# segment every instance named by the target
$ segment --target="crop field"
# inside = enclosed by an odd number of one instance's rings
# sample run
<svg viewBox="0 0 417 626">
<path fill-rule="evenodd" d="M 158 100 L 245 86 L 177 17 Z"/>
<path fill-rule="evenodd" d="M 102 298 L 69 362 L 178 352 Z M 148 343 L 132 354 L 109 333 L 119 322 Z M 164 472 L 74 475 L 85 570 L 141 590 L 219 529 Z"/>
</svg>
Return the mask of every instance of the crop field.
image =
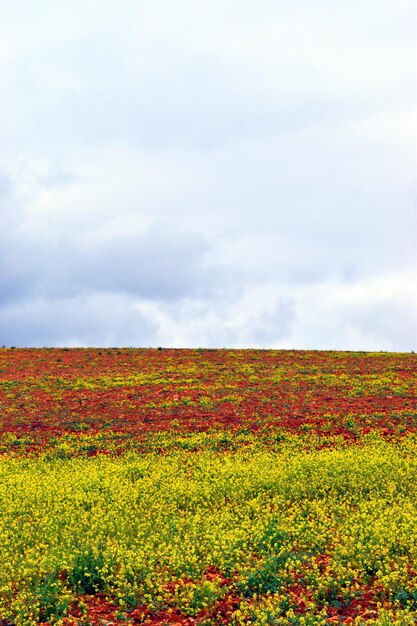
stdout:
<svg viewBox="0 0 417 626">
<path fill-rule="evenodd" d="M 323 624 L 415 625 L 417 621 L 417 355 L 411 354 L 263 350 L 83 349 L 2 349 L 0 356 L 0 626 L 47 624 L 87 625 L 146 624 L 174 625 Z"/>
</svg>

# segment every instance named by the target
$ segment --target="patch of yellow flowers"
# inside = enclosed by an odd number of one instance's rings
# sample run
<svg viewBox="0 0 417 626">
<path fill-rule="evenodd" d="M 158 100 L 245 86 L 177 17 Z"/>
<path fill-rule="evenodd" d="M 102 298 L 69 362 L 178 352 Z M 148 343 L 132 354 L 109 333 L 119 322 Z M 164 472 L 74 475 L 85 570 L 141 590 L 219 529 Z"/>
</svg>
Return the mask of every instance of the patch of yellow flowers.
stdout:
<svg viewBox="0 0 417 626">
<path fill-rule="evenodd" d="M 228 593 L 238 594 L 242 602 L 231 618 L 233 624 L 327 624 L 327 607 L 343 598 L 347 603 L 371 585 L 379 587 L 379 613 L 366 624 L 415 624 L 417 619 L 417 581 L 414 569 L 417 559 L 417 440 L 411 436 L 393 444 L 371 435 L 361 445 L 305 450 L 285 441 L 274 448 L 248 445 L 235 451 L 197 450 L 170 450 L 166 454 L 129 452 L 119 456 L 60 458 L 50 454 L 27 457 L 0 456 L 0 619 L 20 626 L 62 621 L 75 597 L 100 591 L 115 599 L 126 616 L 136 605 L 147 605 L 156 611 L 173 605 L 191 617 L 220 601 Z M 210 566 L 232 580 L 228 588 L 204 576 Z M 297 612 L 294 596 L 297 584 L 303 588 L 304 613 Z M 181 579 L 187 581 L 181 585 L 171 585 Z M 362 624 L 360 617 L 349 623 Z M 319 565 L 324 554 L 327 565 Z"/>
</svg>

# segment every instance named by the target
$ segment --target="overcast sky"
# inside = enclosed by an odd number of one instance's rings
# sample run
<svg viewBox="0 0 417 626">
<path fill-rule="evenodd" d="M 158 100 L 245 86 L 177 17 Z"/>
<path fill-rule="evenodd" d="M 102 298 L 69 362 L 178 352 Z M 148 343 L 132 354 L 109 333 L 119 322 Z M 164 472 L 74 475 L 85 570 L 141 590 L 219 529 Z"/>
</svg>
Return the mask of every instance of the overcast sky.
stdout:
<svg viewBox="0 0 417 626">
<path fill-rule="evenodd" d="M 30 0 L 3 0 L 0 11 L 0 73 L 2 100 L 0 110 L 0 346 L 121 346 L 314 348 L 411 351 L 417 349 L 416 184 L 416 12 L 414 0 L 315 0 Z"/>
</svg>

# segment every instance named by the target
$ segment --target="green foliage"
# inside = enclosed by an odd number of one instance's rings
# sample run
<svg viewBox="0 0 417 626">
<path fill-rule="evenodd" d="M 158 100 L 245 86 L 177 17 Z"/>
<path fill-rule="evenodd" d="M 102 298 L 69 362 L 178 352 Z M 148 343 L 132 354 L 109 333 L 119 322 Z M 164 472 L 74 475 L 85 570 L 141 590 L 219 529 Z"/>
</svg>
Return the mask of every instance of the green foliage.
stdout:
<svg viewBox="0 0 417 626">
<path fill-rule="evenodd" d="M 246 597 L 250 597 L 256 594 L 276 593 L 283 585 L 282 575 L 280 573 L 281 568 L 285 563 L 288 557 L 288 553 L 283 555 L 269 557 L 262 566 L 255 571 L 249 574 L 245 582 L 238 585 L 238 586 Z"/>
<path fill-rule="evenodd" d="M 105 589 L 105 580 L 102 573 L 106 560 L 103 553 L 100 550 L 97 554 L 91 547 L 82 551 L 75 557 L 73 565 L 69 575 L 69 581 L 74 590 L 82 594 L 92 594 Z"/>
<path fill-rule="evenodd" d="M 35 586 L 34 593 L 39 605 L 39 621 L 44 622 L 48 621 L 52 618 L 59 618 L 65 616 L 69 607 L 68 597 L 62 594 L 62 586 L 61 582 L 56 574 L 50 574 L 43 577 Z"/>
</svg>

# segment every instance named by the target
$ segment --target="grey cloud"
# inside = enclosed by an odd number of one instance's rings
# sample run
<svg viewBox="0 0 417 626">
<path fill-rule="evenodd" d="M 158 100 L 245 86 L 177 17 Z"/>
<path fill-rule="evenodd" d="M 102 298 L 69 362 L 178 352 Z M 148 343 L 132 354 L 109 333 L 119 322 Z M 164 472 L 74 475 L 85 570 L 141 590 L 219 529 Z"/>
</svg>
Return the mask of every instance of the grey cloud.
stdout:
<svg viewBox="0 0 417 626">
<path fill-rule="evenodd" d="M 291 337 L 297 317 L 296 312 L 296 297 L 274 297 L 272 307 L 267 300 L 262 307 L 255 307 L 263 311 L 257 315 L 245 310 L 245 299 L 239 299 L 236 303 L 218 301 L 214 306 L 202 308 L 200 327 L 196 321 L 195 312 L 187 311 L 189 323 L 192 330 L 193 346 L 204 345 L 215 348 L 228 347 L 263 348 L 280 347 Z M 255 303 L 251 302 L 251 309 Z"/>
<path fill-rule="evenodd" d="M 12 190 L 12 184 L 9 176 L 3 173 L 0 173 L 0 207 L 5 208 L 6 203 L 7 199 L 10 195 Z"/>
<path fill-rule="evenodd" d="M 22 209 L 15 196 L 13 181 L 11 176 L 5 172 L 1 172 L 0 177 L 0 305 L 10 300 L 18 299 L 25 290 L 28 289 L 30 282 L 30 276 L 25 272 L 25 268 L 21 266 L 15 255 L 16 248 L 13 239 L 14 230 L 19 226 L 19 219 L 22 215 Z"/>
<path fill-rule="evenodd" d="M 62 297 L 93 293 L 117 293 L 134 295 L 138 299 L 168 300 L 207 294 L 212 290 L 215 279 L 211 277 L 209 268 L 205 268 L 205 256 L 210 248 L 209 240 L 198 233 L 185 231 L 181 228 L 170 230 L 165 225 L 155 224 L 144 233 L 127 233 L 100 240 L 94 232 L 86 232 L 73 236 L 54 232 L 54 238 L 49 241 L 37 238 L 19 240 L 18 234 L 3 246 L 3 271 L 0 275 L 2 301 L 27 297 Z"/>
<path fill-rule="evenodd" d="M 377 349 L 382 344 L 387 349 L 406 352 L 417 349 L 417 306 L 411 307 L 407 306 L 407 298 L 405 302 L 398 298 L 391 298 L 376 304 L 363 303 L 354 307 L 349 307 L 343 313 L 343 322 L 348 327 L 360 330 Z"/>
<path fill-rule="evenodd" d="M 79 277 L 80 286 L 84 283 L 86 287 L 106 291 L 120 291 L 126 293 L 130 293 L 142 298 L 167 299 L 195 296 L 204 291 L 210 290 L 210 278 L 204 268 L 204 257 L 210 246 L 209 241 L 200 234 L 193 232 L 184 232 L 180 229 L 169 230 L 166 226 L 156 224 L 141 236 L 127 234 L 122 237 L 115 236 L 109 241 L 82 251 L 72 274 Z"/>
<path fill-rule="evenodd" d="M 252 341 L 254 346 L 268 347 L 275 346 L 290 336 L 296 319 L 296 302 L 294 298 L 286 299 L 282 298 L 277 304 L 272 312 L 264 312 L 257 316 L 251 317 L 246 322 L 249 337 Z"/>
<path fill-rule="evenodd" d="M 23 347 L 50 346 L 109 346 L 116 345 L 149 346 L 154 344 L 154 338 L 157 327 L 155 323 L 137 310 L 134 303 L 130 299 L 104 295 L 92 295 L 70 298 L 52 299 L 33 298 L 23 303 L 11 304 L 0 309 L 0 345 Z"/>
<path fill-rule="evenodd" d="M 29 272 L 25 272 L 25 268 L 20 265 L 11 264 L 9 258 L 4 258 L 4 251 L 0 255 L 0 307 L 10 302 L 17 302 L 27 298 L 30 293 L 32 288 L 31 275 Z"/>
</svg>

